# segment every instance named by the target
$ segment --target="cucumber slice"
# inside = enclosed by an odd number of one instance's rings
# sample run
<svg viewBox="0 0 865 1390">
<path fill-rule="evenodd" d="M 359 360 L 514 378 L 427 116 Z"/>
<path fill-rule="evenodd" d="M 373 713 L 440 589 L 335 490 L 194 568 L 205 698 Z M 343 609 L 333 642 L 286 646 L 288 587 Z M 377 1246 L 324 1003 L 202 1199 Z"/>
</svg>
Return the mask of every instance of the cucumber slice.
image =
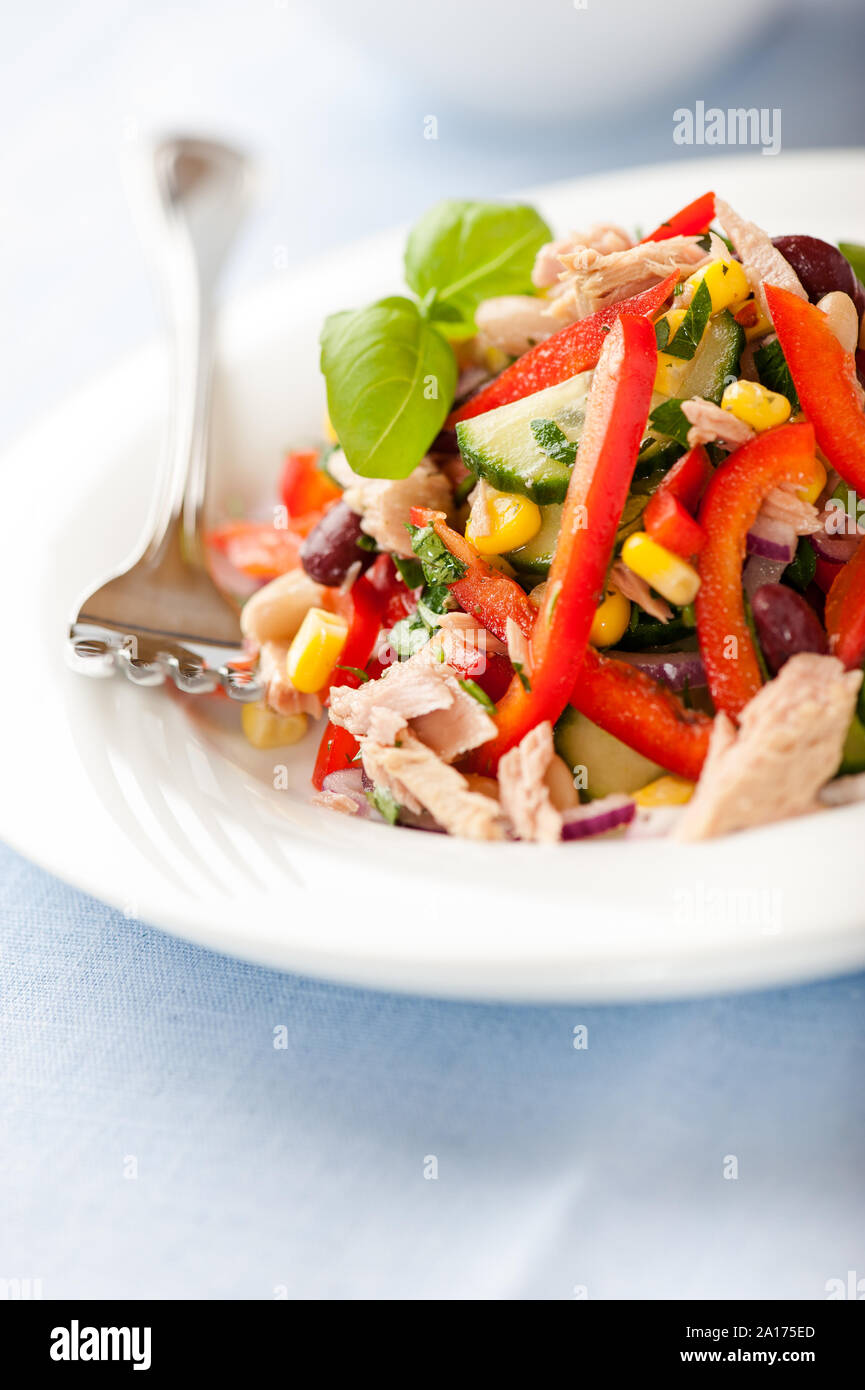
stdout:
<svg viewBox="0 0 865 1390">
<path fill-rule="evenodd" d="M 507 553 L 505 557 L 518 572 L 533 575 L 546 576 L 551 565 L 560 527 L 563 505 L 559 503 L 546 505 L 541 508 L 542 523 L 540 529 L 528 543 L 517 549 Z"/>
<path fill-rule="evenodd" d="M 855 714 L 845 741 L 839 774 L 846 775 L 860 773 L 865 771 L 865 726 Z"/>
<path fill-rule="evenodd" d="M 588 370 L 557 385 L 458 424 L 457 437 L 463 460 L 470 469 L 500 491 L 521 493 L 542 504 L 563 502 L 572 469 L 566 462 L 552 458 L 542 450 L 531 429 L 532 420 L 553 420 L 571 443 L 579 440 L 584 423 L 586 402 L 593 373 Z"/>
<path fill-rule="evenodd" d="M 728 311 L 724 311 L 709 321 L 700 344 L 680 387 L 679 395 L 683 400 L 698 396 L 719 405 L 724 390 L 730 379 L 735 379 L 738 373 L 738 367 L 745 340 L 743 329 Z"/>
<path fill-rule="evenodd" d="M 663 774 L 665 769 L 639 754 L 591 721 L 573 707 L 569 707 L 558 722 L 555 732 L 555 742 L 557 751 L 571 769 L 586 767 L 587 789 L 590 799 L 600 798 L 613 793 L 631 794 Z"/>
</svg>

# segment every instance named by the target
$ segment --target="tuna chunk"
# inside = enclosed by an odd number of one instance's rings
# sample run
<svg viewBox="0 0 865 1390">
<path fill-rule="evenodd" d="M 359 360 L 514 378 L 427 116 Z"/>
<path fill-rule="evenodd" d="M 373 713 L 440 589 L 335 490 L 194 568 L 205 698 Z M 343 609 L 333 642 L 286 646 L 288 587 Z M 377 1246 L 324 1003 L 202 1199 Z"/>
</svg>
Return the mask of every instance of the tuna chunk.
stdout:
<svg viewBox="0 0 865 1390">
<path fill-rule="evenodd" d="M 529 295 L 507 295 L 485 300 L 478 307 L 475 316 L 478 333 L 484 346 L 493 347 L 511 356 L 520 356 L 537 343 L 546 339 L 555 331 L 556 325 L 545 312 L 547 300 Z"/>
<path fill-rule="evenodd" d="M 633 602 L 658 621 L 665 623 L 669 621 L 672 615 L 672 610 L 665 600 L 652 594 L 650 587 L 646 581 L 631 570 L 620 560 L 616 560 L 611 567 L 608 579 L 608 587 Z"/>
<path fill-rule="evenodd" d="M 309 607 L 332 608 L 331 591 L 311 578 L 300 568 L 279 576 L 255 592 L 247 601 L 242 610 L 240 622 L 242 632 L 259 645 L 267 641 L 290 641 L 298 630 Z"/>
<path fill-rule="evenodd" d="M 760 227 L 742 218 L 722 199 L 715 197 L 716 213 L 734 246 L 737 255 L 743 266 L 749 283 L 764 316 L 770 318 L 763 288 L 765 282 L 788 290 L 807 301 L 807 295 L 793 268 Z"/>
<path fill-rule="evenodd" d="M 676 833 L 681 840 L 698 840 L 764 824 L 813 810 L 819 790 L 837 772 L 863 673 L 846 671 L 836 658 L 801 652 L 786 662 L 779 673 L 744 707 L 738 732 L 730 719 L 722 713 L 716 716 L 708 754 L 694 797 L 688 805 Z"/>
<path fill-rule="evenodd" d="M 695 397 L 682 403 L 682 412 L 691 425 L 686 438 L 690 447 L 701 444 L 716 443 L 735 450 L 755 437 L 755 432 L 749 425 L 721 407 L 700 397 Z"/>
<path fill-rule="evenodd" d="M 562 816 L 553 804 L 546 778 L 555 756 L 551 723 L 545 720 L 525 735 L 521 742 L 501 758 L 498 771 L 501 805 L 521 839 L 545 843 L 554 843 L 561 839 Z"/>
<path fill-rule="evenodd" d="M 368 739 L 361 739 L 361 753 L 365 773 L 377 786 L 389 792 L 400 806 L 417 813 L 425 808 L 445 830 L 452 834 L 475 840 L 490 841 L 504 838 L 505 828 L 497 802 L 489 796 L 471 790 L 465 778 L 457 770 L 443 762 L 432 750 L 410 734 L 406 734 L 398 747 L 385 746 Z"/>
<path fill-rule="evenodd" d="M 408 728 L 447 763 L 495 736 L 495 724 L 479 702 L 462 687 L 452 668 L 441 658 L 442 652 L 431 644 L 407 661 L 393 664 L 378 680 L 368 682 L 355 689 L 341 685 L 331 690 L 330 719 L 358 737 L 367 737 L 376 743 L 391 744 Z"/>
<path fill-rule="evenodd" d="M 360 809 L 357 799 L 344 793 L 321 790 L 313 793 L 311 799 L 313 803 L 344 814 L 351 815 L 357 815 Z"/>
<path fill-rule="evenodd" d="M 799 536 L 812 534 L 822 529 L 822 523 L 816 507 L 799 497 L 795 484 L 783 483 L 772 490 L 765 499 L 760 510 L 759 517 L 761 521 L 781 522 L 791 527 Z"/>
<path fill-rule="evenodd" d="M 563 321 L 577 320 L 647 289 L 667 277 L 675 268 L 689 274 L 708 259 L 694 237 L 674 237 L 662 242 L 641 244 L 626 250 L 604 254 L 587 246 L 577 246 L 572 252 L 562 253 L 561 259 L 565 269 L 560 279 L 561 288 L 549 305 L 550 316 Z"/>
<path fill-rule="evenodd" d="M 423 506 L 450 514 L 453 502 L 452 489 L 446 476 L 427 458 L 422 459 L 408 478 L 396 480 L 365 478 L 353 472 L 342 451 L 335 451 L 328 461 L 329 471 L 344 489 L 344 502 L 361 517 L 361 529 L 374 539 L 380 548 L 406 558 L 412 558 L 409 534 L 406 528 L 410 520 L 410 507 Z"/>
<path fill-rule="evenodd" d="M 265 686 L 265 702 L 269 708 L 282 715 L 305 713 L 316 719 L 321 716 L 322 706 L 317 695 L 300 692 L 294 686 L 287 673 L 286 660 L 290 642 L 267 641 L 263 643 L 259 655 L 259 674 Z"/>
<path fill-rule="evenodd" d="M 605 255 L 629 249 L 633 244 L 626 231 L 613 224 L 595 224 L 585 233 L 574 233 L 569 237 L 545 244 L 537 254 L 532 274 L 532 281 L 538 288 L 546 288 L 556 285 L 564 269 L 561 258 L 562 253 L 570 253 L 579 247 L 588 247 Z"/>
</svg>

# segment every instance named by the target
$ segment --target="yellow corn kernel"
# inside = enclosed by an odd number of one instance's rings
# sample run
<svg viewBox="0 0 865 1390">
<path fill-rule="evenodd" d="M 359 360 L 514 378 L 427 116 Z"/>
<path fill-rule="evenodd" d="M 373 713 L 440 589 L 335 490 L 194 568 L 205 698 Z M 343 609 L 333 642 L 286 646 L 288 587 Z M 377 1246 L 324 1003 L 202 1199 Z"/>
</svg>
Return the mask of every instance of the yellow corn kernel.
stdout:
<svg viewBox="0 0 865 1390">
<path fill-rule="evenodd" d="M 486 505 L 491 529 L 487 535 L 475 535 L 470 520 L 466 530 L 466 537 L 480 553 L 487 555 L 501 554 L 523 546 L 536 535 L 541 526 L 541 515 L 539 507 L 530 499 L 519 494 L 493 492 Z"/>
<path fill-rule="evenodd" d="M 589 638 L 590 643 L 595 646 L 609 646 L 621 640 L 628 627 L 631 611 L 631 603 L 620 593 L 611 589 L 597 608 L 593 620 Z"/>
<path fill-rule="evenodd" d="M 241 722 L 244 735 L 250 744 L 257 749 L 271 749 L 288 746 L 297 743 L 304 737 L 307 727 L 307 716 L 302 713 L 291 715 L 279 715 L 260 702 L 242 705 Z"/>
<path fill-rule="evenodd" d="M 322 421 L 323 435 L 327 443 L 335 445 L 338 444 L 338 438 L 330 419 L 329 413 L 325 410 Z"/>
<path fill-rule="evenodd" d="M 669 774 L 656 779 L 631 795 L 638 805 L 645 808 L 682 805 L 690 801 L 696 786 L 694 782 L 674 774 Z"/>
<path fill-rule="evenodd" d="M 696 570 L 688 563 L 652 539 L 646 532 L 638 531 L 629 536 L 622 547 L 621 558 L 628 568 L 641 577 L 664 598 L 675 605 L 684 606 L 694 601 L 700 586 L 700 577 Z"/>
<path fill-rule="evenodd" d="M 740 263 L 733 259 L 724 259 L 718 258 L 693 274 L 686 283 L 695 289 L 704 281 L 710 295 L 713 315 L 727 308 L 737 309 L 749 296 L 750 288 L 746 275 Z"/>
<path fill-rule="evenodd" d="M 691 365 L 690 361 L 683 359 L 662 351 L 658 351 L 656 374 L 654 390 L 666 396 L 677 396 L 686 374 Z"/>
<path fill-rule="evenodd" d="M 813 477 L 807 486 L 797 489 L 797 495 L 804 501 L 812 505 L 816 503 L 826 484 L 827 478 L 827 471 L 821 460 L 815 457 L 813 464 Z"/>
<path fill-rule="evenodd" d="M 325 685 L 340 655 L 348 634 L 348 623 L 339 616 L 320 608 L 310 608 L 307 613 L 289 648 L 286 660 L 286 667 L 289 678 L 295 687 L 303 693 L 315 693 Z"/>
<path fill-rule="evenodd" d="M 511 358 L 498 347 L 490 346 L 483 351 L 483 363 L 491 374 L 496 374 L 502 371 L 510 362 Z"/>
<path fill-rule="evenodd" d="M 720 406 L 758 432 L 762 432 L 784 423 L 791 415 L 791 405 L 786 396 L 770 390 L 759 383 L 746 380 L 738 380 L 725 387 Z"/>
</svg>

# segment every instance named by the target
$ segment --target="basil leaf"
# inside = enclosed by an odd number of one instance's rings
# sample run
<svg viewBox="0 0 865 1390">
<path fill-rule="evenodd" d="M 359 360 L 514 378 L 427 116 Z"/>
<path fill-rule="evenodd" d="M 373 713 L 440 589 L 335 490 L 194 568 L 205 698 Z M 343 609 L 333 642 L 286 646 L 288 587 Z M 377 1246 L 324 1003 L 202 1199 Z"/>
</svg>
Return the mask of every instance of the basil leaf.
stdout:
<svg viewBox="0 0 865 1390">
<path fill-rule="evenodd" d="M 471 323 L 478 303 L 492 296 L 533 292 L 531 274 L 537 250 L 552 237 L 549 227 L 531 206 L 454 200 L 443 200 L 427 212 L 415 225 L 409 234 L 405 255 L 405 276 L 408 284 L 422 300 L 434 291 L 434 300 L 426 300 L 430 316 L 452 322 L 456 318 Z"/>
<path fill-rule="evenodd" d="M 450 585 L 464 576 L 466 567 L 463 563 L 450 553 L 431 526 L 421 528 L 409 527 L 412 548 L 422 565 L 426 582 L 432 586 L 440 584 Z"/>
<path fill-rule="evenodd" d="M 865 246 L 857 244 L 839 242 L 839 249 L 852 267 L 858 279 L 865 285 Z"/>
<path fill-rule="evenodd" d="M 540 418 L 530 421 L 530 427 L 536 441 L 543 452 L 550 458 L 567 466 L 573 466 L 577 451 L 577 444 L 568 439 L 558 424 L 549 419 Z"/>
<path fill-rule="evenodd" d="M 711 294 L 704 280 L 701 280 L 686 311 L 684 319 L 673 337 L 669 338 L 669 323 L 665 320 L 661 320 L 656 327 L 656 341 L 658 348 L 680 359 L 687 360 L 693 358 L 701 340 L 710 316 L 712 307 Z"/>
<path fill-rule="evenodd" d="M 417 305 L 405 297 L 390 297 L 361 310 L 338 313 L 327 317 L 321 335 L 321 368 L 326 380 L 329 416 L 352 469 L 362 476 L 394 479 L 408 477 L 441 428 L 454 394 L 457 372 L 453 351 L 436 329 L 423 319 Z"/>
<path fill-rule="evenodd" d="M 691 427 L 682 410 L 682 400 L 678 398 L 672 398 L 658 405 L 651 413 L 649 417 L 649 423 L 658 433 L 670 438 L 687 447 L 687 434 Z"/>
<path fill-rule="evenodd" d="M 799 411 L 799 399 L 780 342 L 776 339 L 756 350 L 754 354 L 754 361 L 761 384 L 768 388 L 785 396 L 790 402 L 793 412 Z"/>
</svg>

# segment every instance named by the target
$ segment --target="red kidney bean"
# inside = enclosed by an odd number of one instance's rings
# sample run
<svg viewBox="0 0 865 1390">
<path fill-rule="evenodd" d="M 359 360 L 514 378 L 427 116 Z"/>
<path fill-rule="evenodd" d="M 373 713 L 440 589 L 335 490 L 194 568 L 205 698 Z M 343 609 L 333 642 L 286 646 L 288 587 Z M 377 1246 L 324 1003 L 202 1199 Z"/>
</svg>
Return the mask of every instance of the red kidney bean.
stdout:
<svg viewBox="0 0 865 1390">
<path fill-rule="evenodd" d="M 812 607 L 801 594 L 783 584 L 767 584 L 760 587 L 753 595 L 752 610 L 761 648 L 769 669 L 775 674 L 792 655 L 802 652 L 828 653 L 827 637 Z"/>
<path fill-rule="evenodd" d="M 834 291 L 841 291 L 849 295 L 854 302 L 860 318 L 865 310 L 865 291 L 845 257 L 835 246 L 818 238 L 804 235 L 790 235 L 775 238 L 773 243 L 793 268 L 812 303 L 818 302 L 824 295 Z"/>
<path fill-rule="evenodd" d="M 300 553 L 302 565 L 308 575 L 322 585 L 337 586 L 341 584 L 351 566 L 360 561 L 363 569 L 375 558 L 372 553 L 358 545 L 359 538 L 363 535 L 360 516 L 340 500 L 327 511 L 303 542 Z"/>
</svg>

